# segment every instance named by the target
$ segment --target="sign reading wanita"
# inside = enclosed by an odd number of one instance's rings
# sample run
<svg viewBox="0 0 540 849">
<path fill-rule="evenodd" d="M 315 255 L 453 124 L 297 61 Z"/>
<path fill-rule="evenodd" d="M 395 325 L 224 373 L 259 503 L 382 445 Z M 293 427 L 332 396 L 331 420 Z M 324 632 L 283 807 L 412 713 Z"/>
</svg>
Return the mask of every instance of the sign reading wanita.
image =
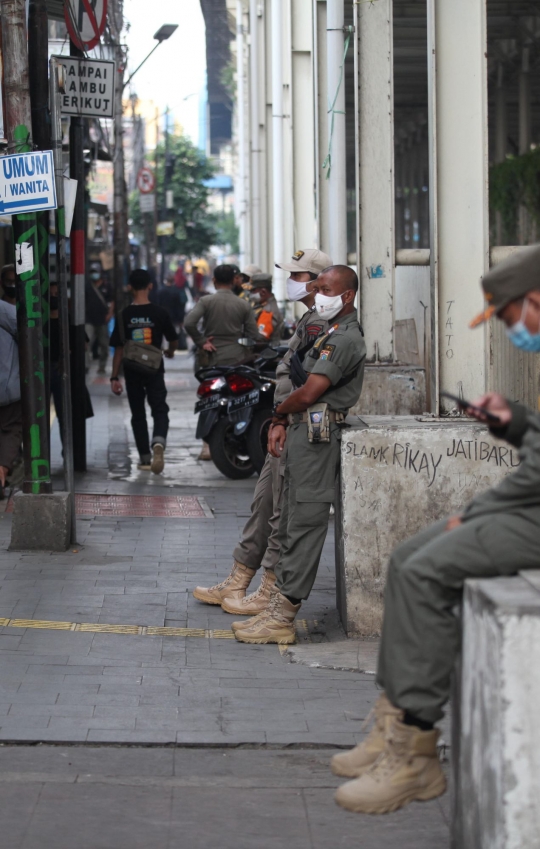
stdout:
<svg viewBox="0 0 540 849">
<path fill-rule="evenodd" d="M 27 213 L 56 208 L 56 191 L 52 151 L 36 151 L 0 157 L 0 214 L 8 214 Z"/>
<path fill-rule="evenodd" d="M 113 118 L 114 108 L 115 62 L 109 61 L 80 59 L 61 55 L 56 57 L 65 67 L 65 88 L 62 98 L 61 110 L 63 114 L 91 117 Z"/>
</svg>

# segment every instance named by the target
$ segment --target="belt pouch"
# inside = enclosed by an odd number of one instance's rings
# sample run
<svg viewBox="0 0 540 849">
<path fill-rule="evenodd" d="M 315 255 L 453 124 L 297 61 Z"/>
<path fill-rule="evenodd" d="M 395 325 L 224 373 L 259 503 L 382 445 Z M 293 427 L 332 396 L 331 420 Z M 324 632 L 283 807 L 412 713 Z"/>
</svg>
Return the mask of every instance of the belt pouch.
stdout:
<svg viewBox="0 0 540 849">
<path fill-rule="evenodd" d="M 307 408 L 308 442 L 315 443 L 330 442 L 330 433 L 328 407 L 328 403 L 319 403 Z"/>
</svg>

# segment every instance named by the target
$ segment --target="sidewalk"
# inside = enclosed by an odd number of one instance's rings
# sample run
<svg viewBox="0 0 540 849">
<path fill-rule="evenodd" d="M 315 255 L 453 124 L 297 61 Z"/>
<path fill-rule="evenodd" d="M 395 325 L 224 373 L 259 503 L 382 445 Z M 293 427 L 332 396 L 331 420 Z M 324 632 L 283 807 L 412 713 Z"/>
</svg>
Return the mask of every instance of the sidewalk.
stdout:
<svg viewBox="0 0 540 849">
<path fill-rule="evenodd" d="M 151 847 L 276 849 L 294 844 L 299 847 L 391 847 L 398 839 L 403 849 L 431 849 L 448 844 L 447 815 L 448 797 L 379 819 L 346 814 L 333 805 L 332 790 L 339 783 L 326 768 L 333 749 L 352 746 L 362 737 L 362 724 L 377 697 L 373 675 L 349 670 L 374 668 L 374 646 L 347 643 L 335 620 L 333 534 L 329 534 L 315 590 L 302 611 L 298 646 L 282 654 L 276 646 L 239 645 L 231 638 L 230 617 L 219 608 L 201 605 L 190 595 L 194 585 L 222 581 L 231 565 L 231 552 L 246 519 L 255 480 L 227 481 L 211 463 L 199 463 L 193 409 L 195 383 L 187 357 L 179 354 L 168 368 L 172 428 L 163 476 L 137 471 L 126 401 L 111 396 L 108 378 L 94 378 L 90 387 L 96 416 L 88 422 L 88 473 L 77 479 L 77 492 L 116 496 L 180 496 L 190 518 L 93 515 L 78 516 L 78 545 L 65 554 L 9 553 L 10 515 L 1 516 L 0 627 L 0 742 L 11 744 L 0 749 L 0 796 L 4 841 L 15 849 L 51 846 L 78 849 Z M 53 433 L 55 486 L 62 487 L 60 448 L 56 424 Z"/>
</svg>

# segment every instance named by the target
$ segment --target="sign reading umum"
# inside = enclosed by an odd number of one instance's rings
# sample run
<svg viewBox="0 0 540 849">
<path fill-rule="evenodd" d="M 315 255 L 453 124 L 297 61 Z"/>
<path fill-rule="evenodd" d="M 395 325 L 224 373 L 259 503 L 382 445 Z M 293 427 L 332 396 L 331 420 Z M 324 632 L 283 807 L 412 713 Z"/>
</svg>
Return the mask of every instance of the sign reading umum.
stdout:
<svg viewBox="0 0 540 849">
<path fill-rule="evenodd" d="M 92 117 L 112 118 L 114 113 L 114 97 L 115 63 L 111 61 L 81 59 L 62 55 L 56 57 L 65 67 L 65 84 L 61 109 L 63 114 Z"/>
<path fill-rule="evenodd" d="M 0 173 L 0 214 L 11 214 L 28 213 L 57 208 L 53 158 L 52 151 L 36 151 L 27 153 L 17 154 L 0 157 L 1 164 Z"/>
</svg>

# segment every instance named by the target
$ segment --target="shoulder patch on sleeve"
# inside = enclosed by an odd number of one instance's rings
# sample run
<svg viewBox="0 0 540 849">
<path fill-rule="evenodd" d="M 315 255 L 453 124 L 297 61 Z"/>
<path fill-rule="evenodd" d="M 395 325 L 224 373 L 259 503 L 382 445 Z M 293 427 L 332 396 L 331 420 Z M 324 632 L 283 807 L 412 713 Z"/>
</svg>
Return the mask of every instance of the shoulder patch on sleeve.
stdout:
<svg viewBox="0 0 540 849">
<path fill-rule="evenodd" d="M 318 325 L 307 325 L 305 329 L 306 333 L 309 338 L 317 338 L 322 328 Z"/>
<path fill-rule="evenodd" d="M 320 356 L 320 360 L 331 360 L 336 347 L 335 345 L 331 344 L 327 344 L 322 348 Z"/>
</svg>

